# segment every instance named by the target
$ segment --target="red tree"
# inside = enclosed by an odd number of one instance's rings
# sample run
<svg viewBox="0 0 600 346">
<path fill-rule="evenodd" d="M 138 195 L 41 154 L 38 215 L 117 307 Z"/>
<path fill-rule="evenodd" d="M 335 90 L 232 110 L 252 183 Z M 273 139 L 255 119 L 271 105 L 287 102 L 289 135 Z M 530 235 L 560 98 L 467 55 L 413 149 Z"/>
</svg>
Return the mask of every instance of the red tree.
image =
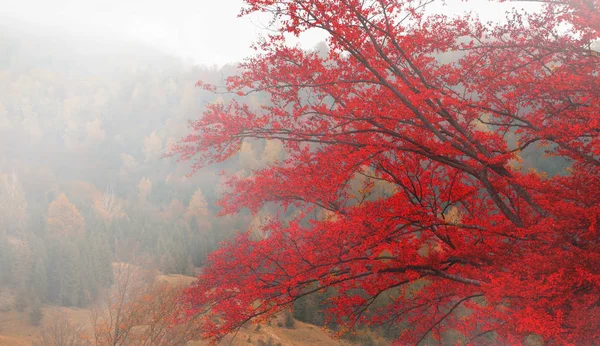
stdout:
<svg viewBox="0 0 600 346">
<path fill-rule="evenodd" d="M 257 111 L 235 101 L 227 105 L 211 105 L 201 119 L 192 124 L 193 132 L 171 152 L 182 160 L 193 160 L 195 169 L 233 156 L 244 139 L 277 139 L 283 142 L 289 157 L 255 172 L 251 178 L 230 180 L 231 192 L 221 201 L 224 215 L 248 208 L 255 213 L 268 202 L 303 211 L 292 221 L 277 216 L 264 226 L 266 237 L 257 241 L 244 234 L 212 254 L 196 285 L 187 291 L 188 313 L 204 319 L 206 336 L 217 339 L 250 320 L 268 318 L 301 296 L 333 286 L 337 293 L 328 306 L 330 317 L 342 325 L 400 323 L 404 328 L 399 343 L 417 343 L 450 328 L 461 332 L 472 344 L 485 341 L 484 335 L 494 332 L 498 342 L 522 343 L 525 336 L 534 333 L 553 343 L 592 343 L 600 341 L 600 255 L 598 225 L 600 214 L 600 59 L 592 47 L 600 34 L 600 0 L 547 0 L 539 12 L 511 12 L 504 24 L 483 23 L 469 16 L 453 17 L 426 14 L 427 0 L 247 0 L 243 13 L 266 12 L 273 14 L 278 31 L 257 44 L 257 55 L 244 61 L 241 75 L 227 79 L 226 91 L 242 95 L 260 91 L 268 93 L 271 103 Z M 550 176 L 516 168 L 513 162 L 524 148 L 537 145 L 571 163 L 567 174 Z M 315 27 L 329 33 L 327 55 L 286 46 L 283 34 L 299 34 Z M 351 194 L 349 182 L 362 175 L 395 185 L 394 193 L 373 200 Z M 375 307 L 373 300 L 394 287 L 398 292 L 392 303 Z M 336 217 L 317 219 L 306 216 L 316 209 L 324 209 Z"/>
</svg>

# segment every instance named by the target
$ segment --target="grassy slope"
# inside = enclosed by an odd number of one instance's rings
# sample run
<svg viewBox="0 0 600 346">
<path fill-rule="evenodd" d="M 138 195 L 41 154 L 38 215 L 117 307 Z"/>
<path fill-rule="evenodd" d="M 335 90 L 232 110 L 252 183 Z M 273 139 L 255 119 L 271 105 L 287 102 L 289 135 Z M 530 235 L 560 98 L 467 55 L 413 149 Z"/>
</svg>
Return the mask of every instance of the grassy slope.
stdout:
<svg viewBox="0 0 600 346">
<path fill-rule="evenodd" d="M 288 329 L 276 326 L 284 321 L 282 317 L 272 321 L 270 325 L 262 325 L 259 327 L 253 324 L 240 330 L 236 335 L 228 338 L 222 343 L 225 345 L 242 346 L 251 345 L 260 345 L 260 341 L 266 343 L 271 339 L 274 345 L 281 344 L 281 346 L 294 345 L 304 346 L 315 345 L 331 346 L 338 345 L 352 345 L 352 344 L 339 340 L 334 339 L 319 327 L 297 321 L 294 329 Z M 158 279 L 167 281 L 171 284 L 178 286 L 191 284 L 194 280 L 192 277 L 180 275 L 161 275 Z M 196 342 L 191 345 L 205 345 L 208 343 L 202 342 Z"/>
<path fill-rule="evenodd" d="M 41 326 L 30 326 L 27 311 L 23 312 L 9 311 L 11 312 L 0 312 L 0 346 L 19 346 L 32 345 L 33 342 L 38 339 L 42 328 Z M 53 315 L 60 314 L 67 315 L 70 321 L 77 325 L 89 325 L 89 311 L 86 309 L 75 309 L 62 307 L 46 306 L 44 309 L 44 319 L 48 321 Z"/>
<path fill-rule="evenodd" d="M 323 330 L 318 327 L 297 321 L 294 329 L 288 329 L 276 326 L 284 320 L 273 320 L 270 325 L 251 325 L 243 329 L 232 339 L 225 340 L 225 345 L 243 346 L 250 345 L 260 345 L 261 341 L 267 343 L 271 338 L 273 345 L 281 344 L 281 346 L 294 345 L 304 346 L 315 345 L 333 346 L 338 345 L 353 345 L 347 342 L 334 339 Z M 0 312 L 0 346 L 30 346 L 39 336 L 42 328 L 29 325 L 27 312 L 12 312 Z M 44 308 L 46 321 L 56 313 L 65 313 L 74 324 L 89 326 L 89 313 L 87 309 L 76 309 L 48 306 Z M 193 282 L 194 278 L 181 275 L 160 275 L 157 279 L 166 281 L 174 285 L 187 285 Z M 190 345 L 206 345 L 207 343 L 199 341 Z"/>
</svg>

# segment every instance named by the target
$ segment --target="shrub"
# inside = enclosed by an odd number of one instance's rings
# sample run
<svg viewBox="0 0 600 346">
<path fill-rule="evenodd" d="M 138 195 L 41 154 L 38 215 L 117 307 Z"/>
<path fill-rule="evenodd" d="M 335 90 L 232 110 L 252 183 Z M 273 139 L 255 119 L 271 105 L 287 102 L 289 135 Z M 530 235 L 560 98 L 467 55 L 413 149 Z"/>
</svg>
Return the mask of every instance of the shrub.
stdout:
<svg viewBox="0 0 600 346">
<path fill-rule="evenodd" d="M 38 302 L 34 304 L 30 310 L 28 315 L 30 324 L 34 326 L 37 326 L 41 324 L 43 320 L 44 316 L 44 314 L 41 303 Z"/>
</svg>

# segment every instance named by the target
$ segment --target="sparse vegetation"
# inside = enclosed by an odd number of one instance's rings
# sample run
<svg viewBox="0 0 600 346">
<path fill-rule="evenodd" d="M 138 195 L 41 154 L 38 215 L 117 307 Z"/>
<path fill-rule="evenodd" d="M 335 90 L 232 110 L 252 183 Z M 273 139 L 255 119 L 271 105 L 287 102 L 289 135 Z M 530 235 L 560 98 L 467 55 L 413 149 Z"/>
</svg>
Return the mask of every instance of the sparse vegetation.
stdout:
<svg viewBox="0 0 600 346">
<path fill-rule="evenodd" d="M 37 346 L 81 346 L 88 345 L 87 337 L 84 331 L 84 327 L 69 320 L 69 317 L 64 313 L 56 312 L 48 316 L 48 318 L 41 333 L 41 339 L 34 344 Z"/>
<path fill-rule="evenodd" d="M 275 342 L 272 337 L 269 337 L 266 341 L 262 339 L 258 339 L 258 345 L 261 346 L 281 346 L 281 343 L 275 343 Z"/>
</svg>

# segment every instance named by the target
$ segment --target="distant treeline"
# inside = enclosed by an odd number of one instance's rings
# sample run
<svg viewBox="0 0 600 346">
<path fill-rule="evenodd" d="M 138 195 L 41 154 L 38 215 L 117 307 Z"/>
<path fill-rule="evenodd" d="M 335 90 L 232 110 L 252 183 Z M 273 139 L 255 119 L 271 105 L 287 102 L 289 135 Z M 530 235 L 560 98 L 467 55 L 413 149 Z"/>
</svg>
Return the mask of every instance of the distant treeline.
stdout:
<svg viewBox="0 0 600 346">
<path fill-rule="evenodd" d="M 202 171 L 192 178 L 185 177 L 190 168 L 160 157 L 187 131 L 188 121 L 197 118 L 206 104 L 227 101 L 227 96 L 218 98 L 195 87 L 198 78 L 217 83 L 236 71 L 234 67 L 208 68 L 187 66 L 176 59 L 136 44 L 86 42 L 46 32 L 40 37 L 19 28 L 3 27 L 0 33 L 0 203 L 0 309 L 23 309 L 34 302 L 51 303 L 69 306 L 84 306 L 95 299 L 101 290 L 113 283 L 112 262 L 143 256 L 163 272 L 193 275 L 196 267 L 202 266 L 207 253 L 217 248 L 220 241 L 247 227 L 251 220 L 248 214 L 215 219 L 219 210 L 214 203 L 223 192 L 218 186 L 221 179 L 216 173 L 224 169 L 246 175 L 258 161 L 266 143 L 246 148 L 244 153 L 225 164 Z"/>
</svg>

